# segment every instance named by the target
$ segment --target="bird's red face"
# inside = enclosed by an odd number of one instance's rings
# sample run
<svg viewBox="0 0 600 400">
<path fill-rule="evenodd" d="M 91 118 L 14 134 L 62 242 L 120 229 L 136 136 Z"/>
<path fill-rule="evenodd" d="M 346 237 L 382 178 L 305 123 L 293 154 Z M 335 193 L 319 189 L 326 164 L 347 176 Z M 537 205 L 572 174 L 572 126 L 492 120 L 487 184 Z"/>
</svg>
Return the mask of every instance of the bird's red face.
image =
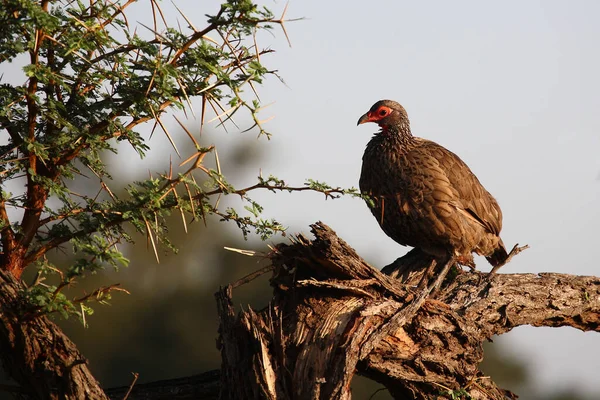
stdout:
<svg viewBox="0 0 600 400">
<path fill-rule="evenodd" d="M 374 122 L 381 126 L 385 124 L 381 124 L 387 117 L 391 115 L 393 110 L 389 106 L 381 105 L 376 108 L 370 110 L 360 118 L 357 124 L 358 125 L 370 122 Z"/>
<path fill-rule="evenodd" d="M 393 131 L 398 132 L 402 131 L 410 135 L 409 121 L 405 109 L 397 102 L 390 100 L 380 100 L 373 105 L 368 112 L 363 115 L 358 121 L 357 125 L 363 124 L 369 122 L 373 122 L 378 124 L 382 132 L 386 132 Z"/>
</svg>

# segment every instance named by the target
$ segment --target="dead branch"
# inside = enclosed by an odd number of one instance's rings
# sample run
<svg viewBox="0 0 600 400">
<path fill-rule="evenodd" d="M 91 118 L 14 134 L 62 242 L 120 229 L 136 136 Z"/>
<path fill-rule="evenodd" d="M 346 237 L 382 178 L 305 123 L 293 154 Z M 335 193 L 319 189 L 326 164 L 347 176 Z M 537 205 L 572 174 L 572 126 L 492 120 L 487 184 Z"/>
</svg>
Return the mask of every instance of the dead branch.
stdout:
<svg viewBox="0 0 600 400">
<path fill-rule="evenodd" d="M 133 387 L 125 386 L 106 390 L 106 394 L 113 400 L 123 400 L 126 394 L 129 392 L 128 400 L 217 400 L 219 397 L 219 385 L 220 373 L 217 369 L 200 374 L 188 377 L 165 380 L 143 384 L 137 383 Z"/>
</svg>

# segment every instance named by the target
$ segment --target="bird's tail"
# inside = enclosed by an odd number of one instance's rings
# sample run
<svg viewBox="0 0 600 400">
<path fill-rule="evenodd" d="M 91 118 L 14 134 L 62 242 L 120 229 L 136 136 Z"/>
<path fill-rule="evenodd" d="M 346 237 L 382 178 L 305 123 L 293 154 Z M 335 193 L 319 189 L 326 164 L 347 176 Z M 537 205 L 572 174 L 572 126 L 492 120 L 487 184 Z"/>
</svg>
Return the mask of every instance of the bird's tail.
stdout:
<svg viewBox="0 0 600 400">
<path fill-rule="evenodd" d="M 492 254 L 486 256 L 486 258 L 490 264 L 494 267 L 499 267 L 503 265 L 507 262 L 508 257 L 508 253 L 501 240 L 500 240 L 497 247 Z"/>
</svg>

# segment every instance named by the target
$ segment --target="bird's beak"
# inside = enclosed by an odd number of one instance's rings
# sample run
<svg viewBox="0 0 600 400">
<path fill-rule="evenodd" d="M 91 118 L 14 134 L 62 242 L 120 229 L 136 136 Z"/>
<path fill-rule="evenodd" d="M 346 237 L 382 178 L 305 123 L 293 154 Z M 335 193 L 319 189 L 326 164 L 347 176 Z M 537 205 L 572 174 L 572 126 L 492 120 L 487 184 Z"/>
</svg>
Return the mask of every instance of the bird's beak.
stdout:
<svg viewBox="0 0 600 400">
<path fill-rule="evenodd" d="M 358 121 L 357 126 L 368 122 L 373 122 L 373 120 L 370 114 L 370 112 L 368 112 L 363 115 L 362 115 Z"/>
</svg>

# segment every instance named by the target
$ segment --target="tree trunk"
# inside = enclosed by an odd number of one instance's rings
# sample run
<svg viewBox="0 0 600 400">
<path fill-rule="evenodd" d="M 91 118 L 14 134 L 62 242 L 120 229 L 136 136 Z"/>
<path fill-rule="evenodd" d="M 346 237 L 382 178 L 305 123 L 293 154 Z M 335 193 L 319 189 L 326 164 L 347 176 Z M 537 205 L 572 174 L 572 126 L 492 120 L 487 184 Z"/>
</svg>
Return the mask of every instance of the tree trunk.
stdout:
<svg viewBox="0 0 600 400">
<path fill-rule="evenodd" d="M 27 318 L 27 311 L 24 307 L 20 292 L 25 288 L 9 272 L 0 271 L 0 303 L 2 307 L 0 313 L 0 355 L 4 369 L 20 386 L 18 391 L 23 398 L 48 399 L 92 399 L 97 400 L 108 399 L 89 370 L 85 358 L 81 355 L 72 341 L 55 324 L 45 317 Z"/>
</svg>

